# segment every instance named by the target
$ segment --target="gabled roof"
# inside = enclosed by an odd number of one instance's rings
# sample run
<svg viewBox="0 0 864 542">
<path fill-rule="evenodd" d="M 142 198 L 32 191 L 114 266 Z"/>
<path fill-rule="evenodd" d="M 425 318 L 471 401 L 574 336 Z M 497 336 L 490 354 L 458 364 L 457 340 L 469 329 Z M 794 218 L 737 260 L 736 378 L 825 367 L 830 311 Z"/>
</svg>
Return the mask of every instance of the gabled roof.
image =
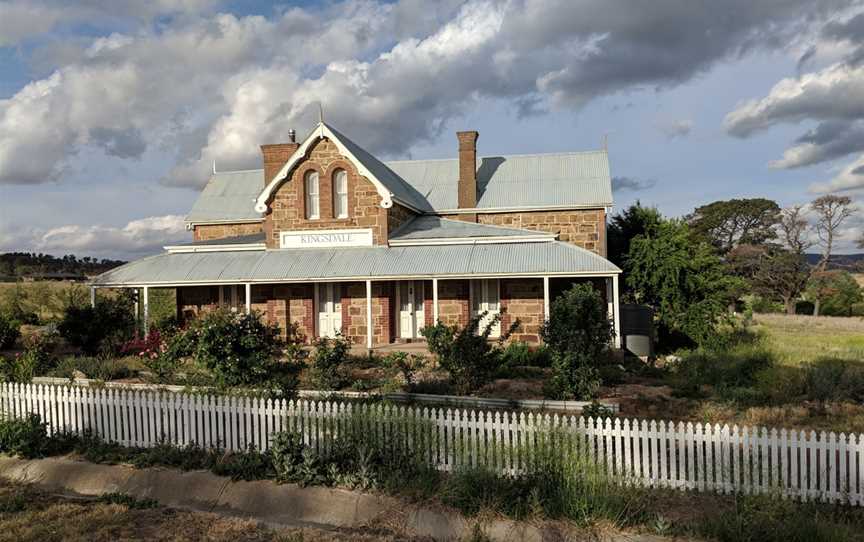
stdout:
<svg viewBox="0 0 864 542">
<path fill-rule="evenodd" d="M 351 140 L 322 121 L 303 142 L 288 161 L 260 193 L 256 199 L 255 210 L 260 213 L 266 212 L 268 203 L 276 189 L 286 180 L 296 165 L 304 158 L 315 143 L 325 137 L 334 143 L 342 155 L 352 161 L 359 173 L 369 179 L 376 187 L 382 199 L 380 205 L 384 208 L 391 207 L 394 200 L 416 211 L 421 212 L 432 210 L 424 198 L 380 161 Z"/>
<path fill-rule="evenodd" d="M 187 217 L 187 222 L 198 223 L 251 221 L 261 220 L 269 199 L 315 142 L 324 137 L 332 140 L 343 154 L 354 163 L 360 173 L 370 179 L 381 197 L 381 207 L 390 207 L 394 201 L 421 213 L 443 213 L 458 212 L 458 159 L 431 160 L 381 161 L 339 131 L 321 121 L 303 142 L 300 147 L 270 183 L 264 187 L 263 170 L 215 173 L 211 178 Z M 520 210 L 611 206 L 613 202 L 608 156 L 604 150 L 568 153 L 490 156 L 478 158 L 478 210 Z"/>
<path fill-rule="evenodd" d="M 186 218 L 186 222 L 194 223 L 261 221 L 262 214 L 255 211 L 255 200 L 264 184 L 264 177 L 263 170 L 249 170 L 243 171 L 214 173 L 198 197 Z"/>
<path fill-rule="evenodd" d="M 408 241 L 451 240 L 455 241 L 462 240 L 504 239 L 517 242 L 524 239 L 553 240 L 554 235 L 543 232 L 536 232 L 528 230 L 480 224 L 456 220 L 446 219 L 432 215 L 423 215 L 414 218 L 390 234 L 390 239 L 391 244 Z"/>
<path fill-rule="evenodd" d="M 621 273 L 615 265 L 593 252 L 559 241 L 527 243 L 476 244 L 349 248 L 165 253 L 131 262 L 102 274 L 94 279 L 93 285 L 103 287 L 157 285 L 263 283 L 310 281 L 365 280 L 383 280 L 401 278 L 524 276 L 608 276 Z"/>
<path fill-rule="evenodd" d="M 570 207 L 610 207 L 613 202 L 608 156 L 604 150 L 572 153 L 490 156 L 479 158 L 477 174 L 478 194 L 477 209 L 504 209 Z M 387 161 L 388 167 L 422 194 L 436 212 L 455 211 L 458 207 L 458 159 Z"/>
</svg>

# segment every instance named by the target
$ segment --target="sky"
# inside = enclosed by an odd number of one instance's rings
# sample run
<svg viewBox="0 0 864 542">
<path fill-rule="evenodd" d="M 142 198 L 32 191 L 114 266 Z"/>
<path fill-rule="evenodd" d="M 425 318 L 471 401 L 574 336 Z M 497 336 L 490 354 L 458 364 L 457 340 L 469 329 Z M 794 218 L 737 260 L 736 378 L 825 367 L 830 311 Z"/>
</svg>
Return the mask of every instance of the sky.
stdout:
<svg viewBox="0 0 864 542">
<path fill-rule="evenodd" d="M 261 167 L 260 144 L 286 141 L 290 128 L 303 137 L 316 123 L 320 102 L 327 121 L 381 159 L 456 157 L 456 130 L 477 130 L 479 155 L 592 150 L 607 142 L 617 211 L 638 200 L 670 216 L 681 216 L 718 198 L 767 197 L 784 206 L 804 204 L 827 192 L 851 196 L 857 212 L 842 228 L 838 252 L 856 252 L 855 240 L 864 235 L 864 0 L 654 0 L 645 3 L 620 0 L 365 0 L 290 2 L 195 0 L 32 0 L 21 2 L 0 0 L 0 249 L 130 259 L 159 252 L 163 245 L 191 239 L 183 220 L 211 171 Z"/>
</svg>

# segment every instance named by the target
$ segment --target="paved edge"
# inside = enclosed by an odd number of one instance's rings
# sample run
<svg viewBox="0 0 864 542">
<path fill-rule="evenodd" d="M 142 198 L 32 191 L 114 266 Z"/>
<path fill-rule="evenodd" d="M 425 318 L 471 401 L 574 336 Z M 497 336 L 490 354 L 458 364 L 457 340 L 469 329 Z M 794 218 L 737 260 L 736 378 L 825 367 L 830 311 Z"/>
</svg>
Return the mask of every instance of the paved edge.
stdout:
<svg viewBox="0 0 864 542">
<path fill-rule="evenodd" d="M 302 487 L 292 484 L 278 484 L 267 480 L 247 482 L 231 480 L 205 471 L 182 471 L 164 468 L 137 469 L 122 465 L 102 465 L 62 457 L 30 460 L 0 455 L 0 477 L 13 481 L 33 484 L 43 489 L 92 496 L 115 492 L 129 495 L 141 499 L 153 499 L 165 506 L 185 510 L 205 512 L 257 520 L 265 524 L 288 527 L 351 528 L 370 526 L 384 526 L 398 533 L 431 538 L 444 541 L 456 541 L 469 537 L 477 524 L 491 540 L 503 542 L 529 541 L 534 542 L 580 539 L 640 542 L 660 542 L 668 539 L 647 535 L 613 534 L 607 538 L 596 533 L 574 532 L 565 525 L 551 523 L 541 525 L 497 519 L 481 521 L 474 518 L 466 518 L 457 513 L 410 504 L 396 498 L 347 490 L 322 487 Z"/>
</svg>

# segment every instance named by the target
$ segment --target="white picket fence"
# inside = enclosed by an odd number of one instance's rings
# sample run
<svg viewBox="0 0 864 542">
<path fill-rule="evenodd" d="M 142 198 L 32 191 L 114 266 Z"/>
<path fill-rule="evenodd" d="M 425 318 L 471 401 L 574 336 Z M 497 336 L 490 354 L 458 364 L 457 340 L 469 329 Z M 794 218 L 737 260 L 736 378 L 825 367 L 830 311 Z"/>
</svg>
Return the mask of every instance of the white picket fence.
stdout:
<svg viewBox="0 0 864 542">
<path fill-rule="evenodd" d="M 443 471 L 466 466 L 483 466 L 505 473 L 521 472 L 540 450 L 559 449 L 563 453 L 578 449 L 603 473 L 619 483 L 725 493 L 770 494 L 786 497 L 861 505 L 864 499 L 864 436 L 717 425 L 622 419 L 600 419 L 520 412 L 398 406 L 384 404 L 317 401 L 289 401 L 157 391 L 0 383 L 0 408 L 6 416 L 39 415 L 52 434 L 63 431 L 92 434 L 124 446 L 151 447 L 161 443 L 183 446 L 191 444 L 237 452 L 250 446 L 267 451 L 273 433 L 289 430 L 301 433 L 306 443 L 325 453 L 340 433 L 357 429 L 387 446 L 409 448 L 414 455 Z"/>
</svg>

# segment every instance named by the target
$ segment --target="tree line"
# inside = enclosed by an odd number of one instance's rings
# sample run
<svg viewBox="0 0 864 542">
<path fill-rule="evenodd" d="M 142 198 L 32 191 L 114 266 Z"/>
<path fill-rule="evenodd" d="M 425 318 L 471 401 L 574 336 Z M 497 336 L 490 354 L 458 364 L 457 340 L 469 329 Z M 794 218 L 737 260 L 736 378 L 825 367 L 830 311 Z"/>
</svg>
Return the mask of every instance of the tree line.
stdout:
<svg viewBox="0 0 864 542">
<path fill-rule="evenodd" d="M 87 257 L 79 258 L 71 254 L 58 257 L 41 253 L 12 252 L 0 254 L 0 277 L 14 278 L 49 276 L 53 274 L 70 274 L 84 276 L 92 276 L 126 263 L 120 260 L 102 259 Z"/>
<path fill-rule="evenodd" d="M 762 198 L 722 200 L 698 207 L 690 214 L 681 218 L 665 218 L 655 207 L 643 207 L 639 201 L 611 218 L 608 230 L 609 259 L 624 270 L 624 300 L 647 304 L 654 308 L 663 333 L 677 335 L 699 344 L 711 341 L 717 325 L 725 321 L 744 298 L 781 303 L 786 313 L 793 314 L 802 300 L 812 304 L 812 314 L 830 313 L 851 316 L 855 310 L 864 310 L 862 291 L 852 275 L 829 266 L 842 227 L 855 213 L 850 197 L 826 194 L 807 204 L 782 208 L 774 201 Z M 808 251 L 818 250 L 818 258 L 814 264 L 808 261 Z M 864 236 L 857 245 L 864 248 Z"/>
</svg>

